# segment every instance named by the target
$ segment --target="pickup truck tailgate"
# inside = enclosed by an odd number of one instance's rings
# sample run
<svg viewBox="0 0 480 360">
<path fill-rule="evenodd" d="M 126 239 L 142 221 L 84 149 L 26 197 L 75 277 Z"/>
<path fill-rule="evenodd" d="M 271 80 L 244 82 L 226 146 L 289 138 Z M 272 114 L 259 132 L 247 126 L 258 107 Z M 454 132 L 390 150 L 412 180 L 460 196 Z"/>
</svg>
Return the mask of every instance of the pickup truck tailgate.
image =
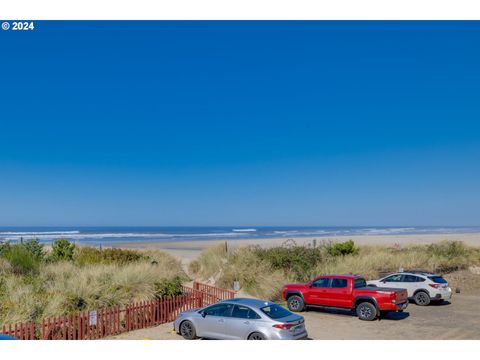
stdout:
<svg viewBox="0 0 480 360">
<path fill-rule="evenodd" d="M 406 289 L 397 289 L 396 292 L 396 304 L 400 304 L 404 303 L 408 301 L 408 294 Z"/>
</svg>

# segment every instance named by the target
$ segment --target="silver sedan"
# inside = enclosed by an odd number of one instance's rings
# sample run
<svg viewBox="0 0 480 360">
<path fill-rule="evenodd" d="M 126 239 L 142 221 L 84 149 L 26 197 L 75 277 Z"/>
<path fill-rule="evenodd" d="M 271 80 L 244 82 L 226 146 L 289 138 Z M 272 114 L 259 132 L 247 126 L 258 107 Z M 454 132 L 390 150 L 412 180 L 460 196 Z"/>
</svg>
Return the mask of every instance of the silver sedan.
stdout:
<svg viewBox="0 0 480 360">
<path fill-rule="evenodd" d="M 292 313 L 283 307 L 271 302 L 257 299 L 241 298 L 236 298 L 217 303 L 204 308 L 191 310 L 181 313 L 174 322 L 175 331 L 186 339 L 194 339 L 198 337 L 214 339 L 220 339 L 277 340 L 294 340 L 307 338 L 307 333 L 303 316 Z"/>
</svg>

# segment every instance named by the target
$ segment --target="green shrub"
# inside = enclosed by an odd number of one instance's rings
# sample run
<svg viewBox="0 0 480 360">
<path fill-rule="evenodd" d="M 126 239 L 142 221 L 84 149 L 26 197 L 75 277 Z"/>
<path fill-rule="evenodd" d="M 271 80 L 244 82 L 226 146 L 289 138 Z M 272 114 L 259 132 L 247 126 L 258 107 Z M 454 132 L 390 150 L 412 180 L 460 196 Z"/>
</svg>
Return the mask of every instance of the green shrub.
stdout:
<svg viewBox="0 0 480 360">
<path fill-rule="evenodd" d="M 358 254 L 358 248 L 357 248 L 352 240 L 347 240 L 349 241 L 338 243 L 332 244 L 327 246 L 327 253 L 332 256 L 337 256 L 354 255 Z"/>
<path fill-rule="evenodd" d="M 113 264 L 113 263 L 121 265 L 139 261 L 147 258 L 138 251 L 116 248 L 111 248 L 99 249 L 91 247 L 81 247 L 76 250 L 75 257 L 75 262 L 80 265 L 95 264 L 101 263 L 104 264 Z"/>
<path fill-rule="evenodd" d="M 293 275 L 294 279 L 300 281 L 305 281 L 311 278 L 313 274 L 312 273 L 317 264 L 321 262 L 323 258 L 322 253 L 322 247 L 313 248 L 295 245 L 296 246 L 284 246 L 262 249 L 264 248 L 256 247 L 254 251 L 256 256 L 258 256 L 261 260 L 269 263 L 274 270 L 282 270 Z"/>
<path fill-rule="evenodd" d="M 468 251 L 463 242 L 459 241 L 443 241 L 445 242 L 430 244 L 427 248 L 427 252 L 435 256 L 443 257 L 449 260 L 456 258 L 464 257 L 468 255 Z"/>
<path fill-rule="evenodd" d="M 7 251 L 8 253 L 8 249 L 9 251 L 11 245 L 10 244 L 8 241 L 0 241 L 0 256 L 4 256 Z"/>
<path fill-rule="evenodd" d="M 21 274 L 25 275 L 36 271 L 38 267 L 39 262 L 27 249 L 23 244 L 18 244 L 16 245 L 11 245 L 6 249 L 2 249 L 2 255 L 5 259 L 9 261 L 11 268 L 13 273 L 17 274 Z"/>
<path fill-rule="evenodd" d="M 55 240 L 52 244 L 52 251 L 51 255 L 52 259 L 57 261 L 60 260 L 72 260 L 74 255 L 75 245 L 75 244 L 69 242 L 68 240 L 64 239 L 58 239 L 60 240 Z"/>
<path fill-rule="evenodd" d="M 170 297 L 182 294 L 182 278 L 178 276 L 170 279 L 166 278 L 161 280 L 154 283 L 155 295 L 159 298 Z"/>
<path fill-rule="evenodd" d="M 23 243 L 23 245 L 26 249 L 32 256 L 34 258 L 39 261 L 43 260 L 45 256 L 45 251 L 44 253 L 43 245 L 39 243 L 38 239 L 30 239 Z"/>
</svg>

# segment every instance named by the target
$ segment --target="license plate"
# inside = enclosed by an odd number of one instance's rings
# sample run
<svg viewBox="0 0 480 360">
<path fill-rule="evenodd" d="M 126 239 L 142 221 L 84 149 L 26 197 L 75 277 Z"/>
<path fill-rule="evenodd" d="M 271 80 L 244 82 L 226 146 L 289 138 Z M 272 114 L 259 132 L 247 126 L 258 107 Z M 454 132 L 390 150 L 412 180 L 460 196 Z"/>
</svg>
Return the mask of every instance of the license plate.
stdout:
<svg viewBox="0 0 480 360">
<path fill-rule="evenodd" d="M 291 331 L 294 333 L 298 333 L 302 331 L 303 330 L 303 326 L 302 325 L 298 325 L 293 327 L 292 326 Z"/>
</svg>

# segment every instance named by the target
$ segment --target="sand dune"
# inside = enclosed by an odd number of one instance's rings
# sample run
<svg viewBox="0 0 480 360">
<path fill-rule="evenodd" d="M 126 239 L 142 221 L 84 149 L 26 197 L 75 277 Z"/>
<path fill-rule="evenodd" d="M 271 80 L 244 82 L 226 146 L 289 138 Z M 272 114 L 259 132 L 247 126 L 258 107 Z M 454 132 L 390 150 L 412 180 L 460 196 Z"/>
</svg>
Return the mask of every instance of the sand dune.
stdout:
<svg viewBox="0 0 480 360">
<path fill-rule="evenodd" d="M 446 240 L 455 240 L 462 241 L 466 244 L 474 246 L 480 246 L 480 233 L 461 234 L 423 234 L 401 235 L 369 235 L 326 237 L 310 237 L 292 238 L 297 244 L 302 245 L 312 244 L 315 239 L 319 245 L 322 241 L 342 242 L 351 239 L 358 245 L 392 245 L 397 243 L 401 245 L 414 244 L 424 244 L 437 243 Z M 279 246 L 286 242 L 289 238 L 280 238 L 248 239 L 241 239 L 189 241 L 151 242 L 134 242 L 116 243 L 116 247 L 136 249 L 153 249 L 162 250 L 172 254 L 187 262 L 193 259 L 197 256 L 205 249 L 212 246 L 226 243 L 229 248 L 236 248 L 240 246 L 253 245 L 259 245 L 264 247 Z"/>
</svg>

